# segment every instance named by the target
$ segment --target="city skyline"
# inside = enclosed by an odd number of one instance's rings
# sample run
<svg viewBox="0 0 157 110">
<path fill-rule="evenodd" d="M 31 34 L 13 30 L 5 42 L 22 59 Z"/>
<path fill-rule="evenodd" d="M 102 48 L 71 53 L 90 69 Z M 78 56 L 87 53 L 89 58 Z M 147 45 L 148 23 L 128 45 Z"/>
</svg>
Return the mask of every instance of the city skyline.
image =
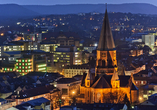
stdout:
<svg viewBox="0 0 157 110">
<path fill-rule="evenodd" d="M 50 0 L 26 0 L 28 1 L 24 0 L 20 1 L 22 0 L 13 0 L 15 1 L 9 0 L 7 0 L 3 1 L 5 0 L 0 0 L 0 4 L 12 4 L 27 5 L 49 5 L 64 4 L 103 4 L 101 3 L 106 4 L 104 3 L 112 4 L 116 4 L 131 3 L 147 3 L 157 6 L 157 1 L 153 0 L 148 0 L 150 1 L 146 0 L 140 0 L 136 1 L 138 0 L 133 0 L 130 2 L 131 1 L 121 0 L 117 1 L 115 0 L 109 1 L 111 0 L 105 0 L 107 1 L 101 0 L 96 1 L 94 0 L 81 0 L 77 1 L 69 0 L 63 1 L 65 0 L 56 0 L 58 1 Z"/>
</svg>

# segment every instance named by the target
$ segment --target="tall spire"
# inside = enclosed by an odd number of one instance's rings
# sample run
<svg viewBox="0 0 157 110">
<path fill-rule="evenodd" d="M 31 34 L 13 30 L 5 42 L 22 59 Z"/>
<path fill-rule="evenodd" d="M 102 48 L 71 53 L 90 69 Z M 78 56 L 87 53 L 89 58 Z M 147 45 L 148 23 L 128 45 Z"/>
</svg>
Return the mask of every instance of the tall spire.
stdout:
<svg viewBox="0 0 157 110">
<path fill-rule="evenodd" d="M 88 74 L 87 72 L 86 80 L 93 80 L 92 76 L 90 72 L 90 68 Z"/>
<path fill-rule="evenodd" d="M 115 46 L 113 38 L 112 33 L 110 26 L 109 21 L 107 10 L 107 6 L 106 5 L 106 10 L 104 18 L 101 32 L 99 40 L 98 49 L 99 50 L 110 50 L 115 49 Z"/>
</svg>

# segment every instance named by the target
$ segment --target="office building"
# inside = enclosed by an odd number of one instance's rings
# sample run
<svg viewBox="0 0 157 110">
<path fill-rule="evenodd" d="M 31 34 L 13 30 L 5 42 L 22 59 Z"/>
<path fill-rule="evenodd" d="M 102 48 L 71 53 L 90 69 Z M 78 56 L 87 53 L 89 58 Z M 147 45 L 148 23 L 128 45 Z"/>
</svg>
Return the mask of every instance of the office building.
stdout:
<svg viewBox="0 0 157 110">
<path fill-rule="evenodd" d="M 47 52 L 48 52 L 52 53 L 56 51 L 56 48 L 59 48 L 57 47 L 61 45 L 59 44 L 57 44 L 53 42 L 41 42 L 40 45 L 40 50 Z"/>
<path fill-rule="evenodd" d="M 43 34 L 43 41 L 50 41 L 61 45 L 62 46 L 69 46 L 76 45 L 74 46 L 79 47 L 79 35 L 74 32 L 53 32 L 51 33 L 47 33 Z"/>
<path fill-rule="evenodd" d="M 82 63 L 82 52 L 81 51 L 77 51 L 76 47 L 72 46 L 59 46 L 54 53 L 54 62 L 56 63 L 60 63 L 61 65 L 59 66 L 63 67 L 67 65 L 81 65 Z"/>
<path fill-rule="evenodd" d="M 142 35 L 142 42 L 146 43 L 144 44 L 150 47 L 152 49 L 154 49 L 155 41 L 155 35 Z"/>
<path fill-rule="evenodd" d="M 27 73 L 35 71 L 42 72 L 47 72 L 47 67 L 50 66 L 52 67 L 53 63 L 53 54 L 47 53 L 43 51 L 35 50 L 37 51 L 24 51 L 22 52 L 22 56 L 21 58 L 17 58 L 16 61 L 16 71 L 23 75 L 27 74 Z"/>
<path fill-rule="evenodd" d="M 68 65 L 70 66 L 66 66 L 63 70 L 63 73 L 66 78 L 72 78 L 74 76 L 79 75 L 83 75 L 83 73 L 88 73 L 89 71 L 89 66 L 87 65 Z"/>
</svg>

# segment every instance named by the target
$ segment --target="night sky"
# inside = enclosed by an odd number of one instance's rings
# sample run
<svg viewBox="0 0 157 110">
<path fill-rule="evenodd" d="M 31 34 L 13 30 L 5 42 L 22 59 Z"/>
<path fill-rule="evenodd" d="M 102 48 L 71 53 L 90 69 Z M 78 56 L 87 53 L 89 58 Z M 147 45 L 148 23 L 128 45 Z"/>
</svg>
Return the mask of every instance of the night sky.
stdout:
<svg viewBox="0 0 157 110">
<path fill-rule="evenodd" d="M 0 0 L 0 4 L 8 4 L 12 3 L 22 5 L 48 5 L 63 4 L 94 4 L 103 3 L 114 4 L 129 3 L 149 3 L 157 6 L 157 0 Z"/>
</svg>

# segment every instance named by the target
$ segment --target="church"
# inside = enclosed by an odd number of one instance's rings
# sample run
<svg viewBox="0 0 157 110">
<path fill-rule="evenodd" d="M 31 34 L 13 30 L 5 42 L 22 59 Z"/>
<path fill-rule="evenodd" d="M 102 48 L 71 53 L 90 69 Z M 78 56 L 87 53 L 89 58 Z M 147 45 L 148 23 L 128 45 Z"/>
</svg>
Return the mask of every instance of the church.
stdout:
<svg viewBox="0 0 157 110">
<path fill-rule="evenodd" d="M 117 68 L 116 51 L 115 46 L 113 38 L 112 33 L 109 22 L 108 14 L 106 9 L 101 32 L 98 46 L 97 51 L 97 57 L 95 70 L 95 74 L 91 74 L 90 71 L 86 74 L 83 74 L 83 75 L 80 86 L 80 96 L 79 100 L 83 103 L 121 103 L 125 102 L 125 98 L 126 99 L 132 103 L 136 103 L 138 100 L 138 89 L 135 85 L 134 83 L 133 76 L 122 76 L 118 75 L 117 70 L 118 66 Z"/>
</svg>

